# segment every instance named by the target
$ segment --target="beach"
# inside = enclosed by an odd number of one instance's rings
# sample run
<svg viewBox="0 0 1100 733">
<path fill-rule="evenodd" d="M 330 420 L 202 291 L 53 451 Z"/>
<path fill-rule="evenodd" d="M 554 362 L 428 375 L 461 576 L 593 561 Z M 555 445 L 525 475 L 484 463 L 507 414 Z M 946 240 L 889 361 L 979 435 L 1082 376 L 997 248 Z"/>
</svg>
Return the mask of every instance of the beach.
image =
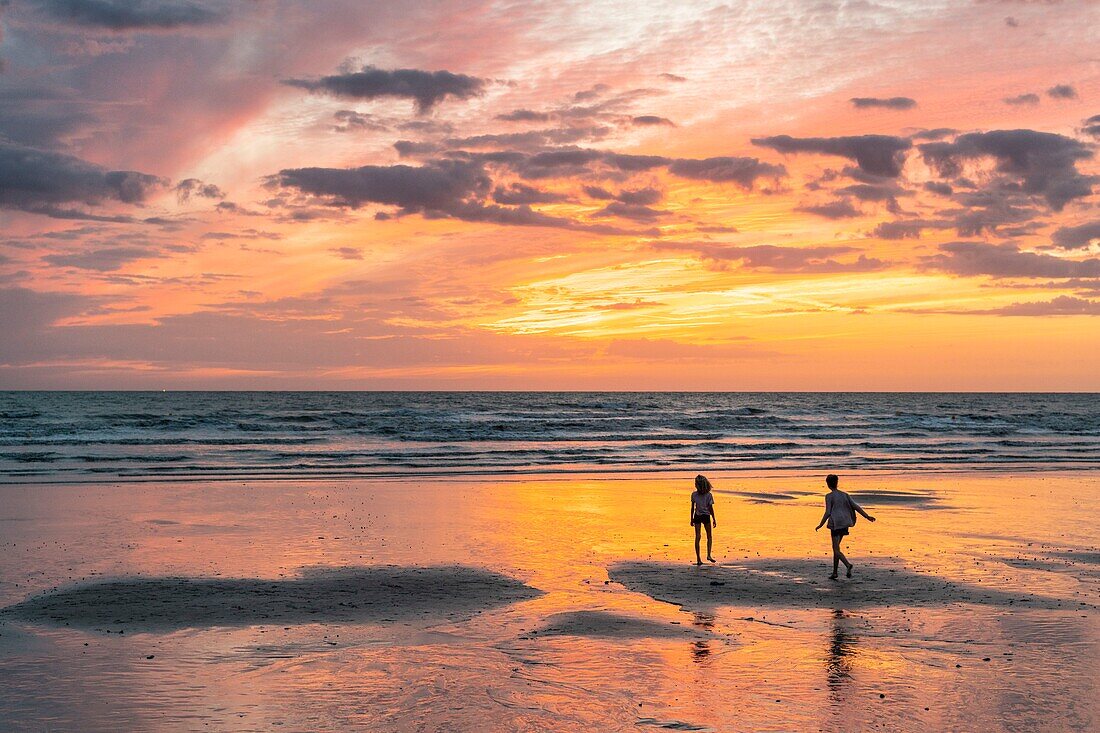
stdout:
<svg viewBox="0 0 1100 733">
<path fill-rule="evenodd" d="M 852 580 L 829 581 L 829 536 L 815 531 L 825 489 L 818 473 L 711 473 L 716 496 L 715 566 L 695 567 L 687 512 L 693 474 L 600 475 L 103 483 L 0 486 L 0 713 L 7 730 L 808 730 L 1091 730 L 1097 725 L 1100 678 L 1100 481 L 1092 472 L 847 472 L 841 485 L 880 520 L 857 523 L 844 547 L 856 566 Z"/>
</svg>

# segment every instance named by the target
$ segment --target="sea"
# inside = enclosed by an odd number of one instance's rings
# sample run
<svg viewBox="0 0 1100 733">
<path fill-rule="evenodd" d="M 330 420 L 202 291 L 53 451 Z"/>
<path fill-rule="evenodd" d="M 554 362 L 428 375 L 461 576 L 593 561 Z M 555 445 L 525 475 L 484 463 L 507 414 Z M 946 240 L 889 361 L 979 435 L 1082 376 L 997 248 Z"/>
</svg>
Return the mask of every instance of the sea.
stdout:
<svg viewBox="0 0 1100 733">
<path fill-rule="evenodd" d="M 0 392 L 0 483 L 274 479 L 427 475 L 507 475 L 570 473 L 836 471 L 852 470 L 1031 471 L 1079 470 L 1100 466 L 1100 395 L 1036 393 L 886 393 L 372 392 L 22 392 Z"/>
</svg>

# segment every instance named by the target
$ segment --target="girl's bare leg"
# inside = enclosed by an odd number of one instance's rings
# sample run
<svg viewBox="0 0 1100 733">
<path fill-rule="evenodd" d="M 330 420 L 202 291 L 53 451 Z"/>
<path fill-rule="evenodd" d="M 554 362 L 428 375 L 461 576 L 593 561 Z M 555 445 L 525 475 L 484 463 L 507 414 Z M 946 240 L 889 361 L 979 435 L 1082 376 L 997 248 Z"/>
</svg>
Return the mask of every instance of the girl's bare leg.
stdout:
<svg viewBox="0 0 1100 733">
<path fill-rule="evenodd" d="M 700 555 L 701 523 L 695 523 L 694 527 L 695 533 L 695 551 L 697 559 L 697 565 L 702 565 L 702 561 Z"/>
<path fill-rule="evenodd" d="M 712 556 L 712 530 L 711 525 L 708 520 L 705 525 L 706 532 L 707 538 L 707 557 L 708 561 L 712 562 L 716 562 Z"/>
</svg>

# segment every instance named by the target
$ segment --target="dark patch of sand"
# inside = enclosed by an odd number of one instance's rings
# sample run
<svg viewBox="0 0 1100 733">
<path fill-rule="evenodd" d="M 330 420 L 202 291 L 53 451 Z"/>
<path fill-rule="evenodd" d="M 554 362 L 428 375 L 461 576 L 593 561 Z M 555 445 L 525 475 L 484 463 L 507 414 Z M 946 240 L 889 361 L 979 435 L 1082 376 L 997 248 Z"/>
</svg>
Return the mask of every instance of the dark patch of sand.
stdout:
<svg viewBox="0 0 1100 733">
<path fill-rule="evenodd" d="M 737 491 L 729 490 L 723 490 L 715 489 L 713 492 L 744 497 L 752 503 L 776 503 L 784 501 L 793 501 L 798 497 L 794 494 L 771 492 Z"/>
<path fill-rule="evenodd" d="M 430 618 L 453 619 L 538 596 L 541 592 L 509 577 L 486 570 L 460 566 L 407 567 L 401 566 L 358 567 L 305 569 L 300 576 L 291 579 L 154 577 L 122 578 L 53 591 L 0 610 L 0 616 L 32 622 L 88 628 L 150 630 L 291 623 L 372 621 L 376 622 Z"/>
<path fill-rule="evenodd" d="M 910 571 L 899 562 L 877 560 L 875 565 L 856 564 L 854 578 L 832 581 L 825 578 L 830 569 L 824 562 L 794 559 L 763 559 L 734 565 L 702 567 L 643 561 L 621 562 L 608 569 L 609 578 L 636 592 L 690 609 L 703 609 L 721 606 L 800 608 L 845 608 L 943 606 L 954 604 L 976 604 L 1002 607 L 1075 610 L 1082 607 L 1078 601 L 1053 598 L 1032 594 L 1014 594 Z"/>
<path fill-rule="evenodd" d="M 946 508 L 939 496 L 931 492 L 914 492 L 883 490 L 871 490 L 851 494 L 852 498 L 859 504 L 869 506 L 879 506 L 883 505 L 902 506 L 918 509 Z"/>
<path fill-rule="evenodd" d="M 604 611 L 590 610 L 584 610 L 557 614 L 548 618 L 546 624 L 537 631 L 538 635 L 557 635 L 602 638 L 631 639 L 638 638 L 710 638 L 712 634 L 687 626 Z"/>
</svg>

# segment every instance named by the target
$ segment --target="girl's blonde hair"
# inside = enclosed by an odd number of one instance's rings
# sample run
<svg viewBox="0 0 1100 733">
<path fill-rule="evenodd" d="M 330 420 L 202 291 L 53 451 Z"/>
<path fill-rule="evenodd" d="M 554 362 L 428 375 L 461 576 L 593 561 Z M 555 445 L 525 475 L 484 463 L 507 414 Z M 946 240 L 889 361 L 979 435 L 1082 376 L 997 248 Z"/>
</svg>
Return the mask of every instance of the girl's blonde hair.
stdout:
<svg viewBox="0 0 1100 733">
<path fill-rule="evenodd" d="M 695 487 L 698 492 L 703 494 L 711 492 L 712 487 L 711 482 L 703 475 L 701 474 L 696 476 L 695 481 Z"/>
</svg>

